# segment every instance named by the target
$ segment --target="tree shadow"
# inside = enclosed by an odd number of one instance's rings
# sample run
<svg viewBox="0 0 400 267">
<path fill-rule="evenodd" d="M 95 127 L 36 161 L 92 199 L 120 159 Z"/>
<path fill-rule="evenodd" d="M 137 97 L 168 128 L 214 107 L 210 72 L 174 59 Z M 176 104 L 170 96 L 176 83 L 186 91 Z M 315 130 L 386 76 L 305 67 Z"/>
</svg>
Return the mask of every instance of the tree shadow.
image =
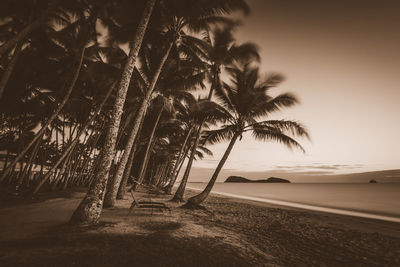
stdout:
<svg viewBox="0 0 400 267">
<path fill-rule="evenodd" d="M 147 235 L 131 233 L 105 233 L 97 230 L 109 225 L 109 223 L 88 227 L 73 227 L 67 224 L 55 227 L 32 238 L 0 242 L 0 257 L 2 261 L 1 266 L 244 266 L 248 265 L 247 260 L 230 245 L 209 237 L 195 237 L 181 238 L 166 234 L 183 226 L 178 221 L 168 223 L 154 223 L 141 226 L 156 232 Z"/>
</svg>

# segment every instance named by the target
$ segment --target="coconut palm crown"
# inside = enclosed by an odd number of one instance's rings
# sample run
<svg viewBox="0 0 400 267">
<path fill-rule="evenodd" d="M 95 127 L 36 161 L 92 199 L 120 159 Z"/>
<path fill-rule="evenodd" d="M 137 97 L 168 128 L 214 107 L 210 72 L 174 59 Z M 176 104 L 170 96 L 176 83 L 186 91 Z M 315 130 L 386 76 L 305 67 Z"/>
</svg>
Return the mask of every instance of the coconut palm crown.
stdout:
<svg viewBox="0 0 400 267">
<path fill-rule="evenodd" d="M 217 87 L 215 92 L 218 99 L 221 104 L 225 109 L 226 119 L 227 123 L 217 130 L 210 130 L 206 132 L 207 141 L 212 144 L 218 142 L 230 140 L 229 144 L 212 177 L 204 191 L 188 200 L 188 205 L 198 205 L 206 199 L 212 188 L 237 139 L 241 139 L 244 132 L 251 132 L 254 138 L 261 141 L 273 141 L 281 143 L 290 148 L 297 148 L 304 152 L 304 148 L 293 137 L 304 137 L 309 138 L 307 131 L 301 123 L 295 121 L 285 120 L 263 120 L 259 121 L 260 118 L 268 118 L 270 114 L 285 108 L 290 107 L 298 103 L 297 97 L 289 93 L 284 93 L 274 97 L 268 95 L 270 89 L 275 87 L 283 81 L 283 76 L 276 74 L 271 74 L 261 79 L 258 67 L 252 67 L 246 63 L 244 66 L 236 66 L 227 70 L 232 78 L 230 84 L 224 82 L 221 87 Z"/>
</svg>

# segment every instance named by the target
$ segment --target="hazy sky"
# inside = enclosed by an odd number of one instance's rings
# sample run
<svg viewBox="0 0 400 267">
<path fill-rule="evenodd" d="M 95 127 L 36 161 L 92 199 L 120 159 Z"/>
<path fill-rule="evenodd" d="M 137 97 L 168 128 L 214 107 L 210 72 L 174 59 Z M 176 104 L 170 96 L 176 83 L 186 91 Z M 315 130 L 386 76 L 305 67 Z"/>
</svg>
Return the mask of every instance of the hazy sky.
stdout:
<svg viewBox="0 0 400 267">
<path fill-rule="evenodd" d="M 300 120 L 307 126 L 311 134 L 312 142 L 305 140 L 301 141 L 307 151 L 305 155 L 298 151 L 291 151 L 279 144 L 256 142 L 246 135 L 234 148 L 225 166 L 225 172 L 255 171 L 259 172 L 272 170 L 279 171 L 358 172 L 372 170 L 400 168 L 400 98 L 400 2 L 380 0 L 372 1 L 351 0 L 335 1 L 273 0 L 250 0 L 249 3 L 252 9 L 251 15 L 243 19 L 243 26 L 238 29 L 236 35 L 239 43 L 250 41 L 258 44 L 261 50 L 262 61 L 261 68 L 264 72 L 275 71 L 283 73 L 287 79 L 274 93 L 293 92 L 300 98 L 301 104 L 277 114 L 280 118 Z M 215 157 L 196 162 L 191 178 L 192 181 L 211 172 L 199 172 L 200 168 L 215 168 L 228 143 L 223 143 L 210 147 Z"/>
</svg>

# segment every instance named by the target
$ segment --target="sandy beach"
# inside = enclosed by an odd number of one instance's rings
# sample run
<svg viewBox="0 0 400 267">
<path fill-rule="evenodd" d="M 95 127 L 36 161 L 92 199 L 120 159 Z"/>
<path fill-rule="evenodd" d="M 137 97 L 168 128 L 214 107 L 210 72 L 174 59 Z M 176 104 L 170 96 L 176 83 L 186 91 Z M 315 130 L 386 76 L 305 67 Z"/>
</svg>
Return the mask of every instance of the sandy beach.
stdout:
<svg viewBox="0 0 400 267">
<path fill-rule="evenodd" d="M 205 204 L 206 210 L 190 210 L 182 208 L 180 203 L 165 202 L 172 209 L 171 213 L 139 209 L 135 209 L 132 215 L 127 216 L 131 200 L 127 193 L 125 200 L 119 201 L 116 207 L 104 210 L 100 224 L 95 227 L 72 227 L 67 224 L 69 217 L 83 196 L 83 193 L 74 191 L 49 198 L 41 202 L 11 204 L 5 201 L 1 202 L 0 211 L 0 256 L 1 266 L 202 266 L 400 266 L 400 226 L 396 223 L 275 206 L 269 204 L 212 195 Z M 134 193 L 140 199 L 166 201 L 172 196 L 158 195 L 150 195 L 146 192 Z M 194 191 L 188 191 L 187 196 L 192 195 Z"/>
</svg>

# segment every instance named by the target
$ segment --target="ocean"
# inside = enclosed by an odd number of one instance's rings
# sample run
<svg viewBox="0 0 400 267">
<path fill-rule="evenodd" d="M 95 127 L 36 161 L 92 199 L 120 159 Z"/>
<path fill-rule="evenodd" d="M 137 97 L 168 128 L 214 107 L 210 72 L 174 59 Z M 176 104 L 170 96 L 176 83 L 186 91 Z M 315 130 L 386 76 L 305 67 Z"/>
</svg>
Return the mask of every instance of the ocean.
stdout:
<svg viewBox="0 0 400 267">
<path fill-rule="evenodd" d="M 378 183 L 376 184 L 346 183 L 271 183 L 216 183 L 212 192 L 222 195 L 292 207 L 320 211 L 377 219 L 400 222 L 400 183 Z M 188 188 L 198 190 L 202 190 L 206 185 L 206 183 L 188 183 Z"/>
</svg>

